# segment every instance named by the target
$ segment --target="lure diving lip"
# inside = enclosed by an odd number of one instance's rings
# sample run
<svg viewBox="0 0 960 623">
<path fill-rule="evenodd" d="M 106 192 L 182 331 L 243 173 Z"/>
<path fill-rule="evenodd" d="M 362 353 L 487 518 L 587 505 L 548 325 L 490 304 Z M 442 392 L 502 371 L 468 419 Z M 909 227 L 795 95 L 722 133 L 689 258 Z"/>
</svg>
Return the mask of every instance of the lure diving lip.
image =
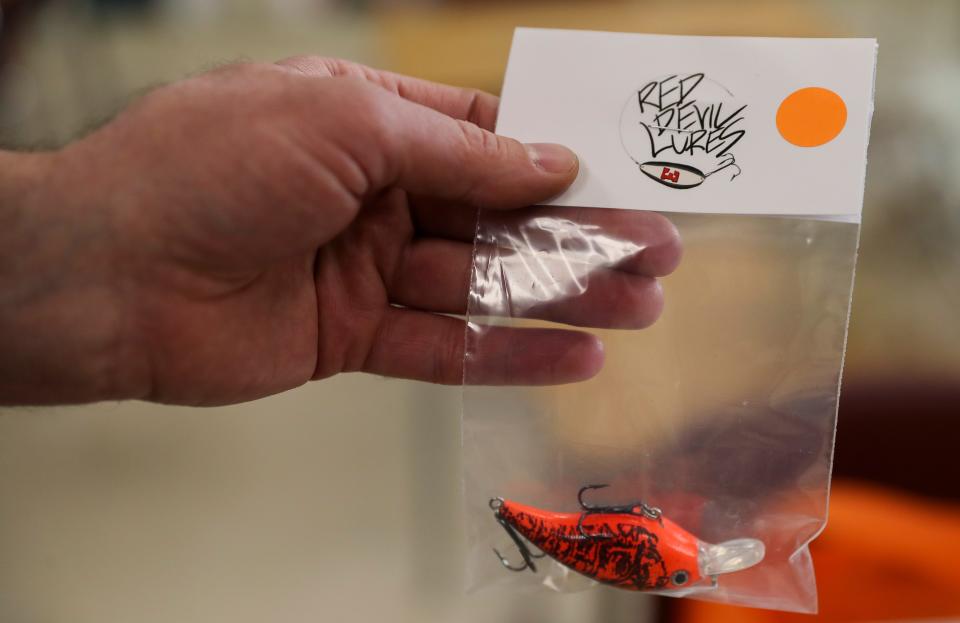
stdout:
<svg viewBox="0 0 960 623">
<path fill-rule="evenodd" d="M 755 539 L 736 539 L 717 544 L 705 543 L 665 517 L 660 510 L 640 502 L 615 506 L 594 506 L 583 501 L 585 491 L 604 488 L 608 485 L 588 485 L 581 488 L 577 496 L 581 511 L 572 513 L 546 511 L 500 498 L 490 499 L 490 506 L 497 520 L 518 547 L 523 563 L 513 566 L 494 548 L 496 554 L 504 566 L 512 571 L 537 570 L 535 560 L 547 556 L 581 574 L 603 583 L 626 589 L 642 591 L 672 591 L 701 586 L 717 586 L 717 576 L 746 569 L 760 563 L 765 553 L 763 542 Z M 539 554 L 533 554 L 521 536 L 541 550 Z"/>
</svg>

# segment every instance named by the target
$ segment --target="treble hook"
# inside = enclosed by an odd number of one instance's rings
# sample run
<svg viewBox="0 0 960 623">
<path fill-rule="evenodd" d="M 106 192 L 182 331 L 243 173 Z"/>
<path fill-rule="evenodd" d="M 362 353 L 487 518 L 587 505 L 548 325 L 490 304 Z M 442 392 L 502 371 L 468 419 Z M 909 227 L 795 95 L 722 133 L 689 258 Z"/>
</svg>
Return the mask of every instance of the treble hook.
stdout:
<svg viewBox="0 0 960 623">
<path fill-rule="evenodd" d="M 659 508 L 650 506 L 641 501 L 625 505 L 597 506 L 588 504 L 582 499 L 585 491 L 607 488 L 609 484 L 593 484 L 582 487 L 578 492 L 577 497 L 579 505 L 584 512 L 579 516 L 577 528 L 580 534 L 585 538 L 604 539 L 613 537 L 609 534 L 588 535 L 584 530 L 583 523 L 587 516 L 602 513 L 639 515 L 657 521 L 662 525 L 662 512 Z M 635 509 L 640 508 L 639 514 Z"/>
<path fill-rule="evenodd" d="M 580 508 L 586 511 L 600 510 L 604 507 L 593 506 L 586 503 L 583 499 L 584 492 L 591 490 L 597 490 L 609 487 L 609 484 L 592 484 L 583 486 L 578 492 L 577 497 Z"/>
<path fill-rule="evenodd" d="M 492 548 L 502 565 L 509 570 L 519 572 L 529 568 L 532 572 L 536 573 L 537 569 L 533 560 L 545 557 L 546 553 L 533 554 L 527 545 L 516 531 L 505 519 L 500 516 L 499 511 L 503 503 L 503 498 L 492 498 L 489 503 L 490 508 L 495 511 L 495 517 L 497 521 L 514 542 L 523 560 L 523 564 L 519 566 L 511 565 L 507 559 L 495 548 Z"/>
</svg>

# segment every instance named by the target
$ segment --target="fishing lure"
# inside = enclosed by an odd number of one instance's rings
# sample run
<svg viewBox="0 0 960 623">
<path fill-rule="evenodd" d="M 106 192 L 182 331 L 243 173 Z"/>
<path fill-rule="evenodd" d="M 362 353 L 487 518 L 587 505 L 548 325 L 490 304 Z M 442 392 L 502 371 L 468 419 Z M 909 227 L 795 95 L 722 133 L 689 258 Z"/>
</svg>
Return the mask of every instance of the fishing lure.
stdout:
<svg viewBox="0 0 960 623">
<path fill-rule="evenodd" d="M 588 485 L 581 488 L 577 497 L 582 512 L 568 513 L 547 511 L 499 498 L 491 499 L 489 504 L 497 520 L 516 545 L 523 560 L 523 564 L 513 565 L 494 548 L 503 566 L 512 571 L 537 570 L 535 560 L 547 555 L 576 572 L 603 583 L 626 589 L 642 591 L 674 591 L 706 586 L 715 587 L 719 575 L 742 570 L 759 563 L 764 558 L 764 544 L 756 539 L 737 539 L 714 545 L 703 542 L 665 517 L 659 509 L 640 502 L 615 506 L 597 506 L 586 503 L 583 498 L 585 492 L 604 488 L 608 485 Z M 535 555 L 525 542 L 524 538 L 540 549 Z"/>
</svg>

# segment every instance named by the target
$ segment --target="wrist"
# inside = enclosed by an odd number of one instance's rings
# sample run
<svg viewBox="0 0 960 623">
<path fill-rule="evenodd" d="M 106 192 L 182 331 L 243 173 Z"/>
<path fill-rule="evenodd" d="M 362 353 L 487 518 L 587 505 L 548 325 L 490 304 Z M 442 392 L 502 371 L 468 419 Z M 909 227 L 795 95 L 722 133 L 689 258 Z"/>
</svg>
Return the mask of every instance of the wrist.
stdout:
<svg viewBox="0 0 960 623">
<path fill-rule="evenodd" d="M 71 167 L 63 152 L 27 153 L 0 152 L 0 344 L 0 404 L 43 404 L 85 402 L 133 397 L 137 395 L 124 339 L 126 322 L 117 273 L 119 266 L 112 223 L 107 210 L 89 199 L 88 182 L 71 174 Z"/>
</svg>

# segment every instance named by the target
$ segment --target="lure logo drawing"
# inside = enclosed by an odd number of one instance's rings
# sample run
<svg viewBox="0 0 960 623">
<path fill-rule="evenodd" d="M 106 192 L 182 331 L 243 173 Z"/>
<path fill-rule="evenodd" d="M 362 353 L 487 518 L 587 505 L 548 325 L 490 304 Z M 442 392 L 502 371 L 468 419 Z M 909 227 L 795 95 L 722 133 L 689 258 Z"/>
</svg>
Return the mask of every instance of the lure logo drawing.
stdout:
<svg viewBox="0 0 960 623">
<path fill-rule="evenodd" d="M 701 73 L 670 75 L 647 83 L 631 94 L 622 112 L 620 128 L 622 146 L 642 173 L 655 182 L 674 189 L 690 189 L 701 185 L 710 177 L 723 171 L 730 182 L 742 172 L 736 160 L 736 147 L 746 135 L 744 124 L 746 105 L 738 104 L 729 90 Z"/>
</svg>

